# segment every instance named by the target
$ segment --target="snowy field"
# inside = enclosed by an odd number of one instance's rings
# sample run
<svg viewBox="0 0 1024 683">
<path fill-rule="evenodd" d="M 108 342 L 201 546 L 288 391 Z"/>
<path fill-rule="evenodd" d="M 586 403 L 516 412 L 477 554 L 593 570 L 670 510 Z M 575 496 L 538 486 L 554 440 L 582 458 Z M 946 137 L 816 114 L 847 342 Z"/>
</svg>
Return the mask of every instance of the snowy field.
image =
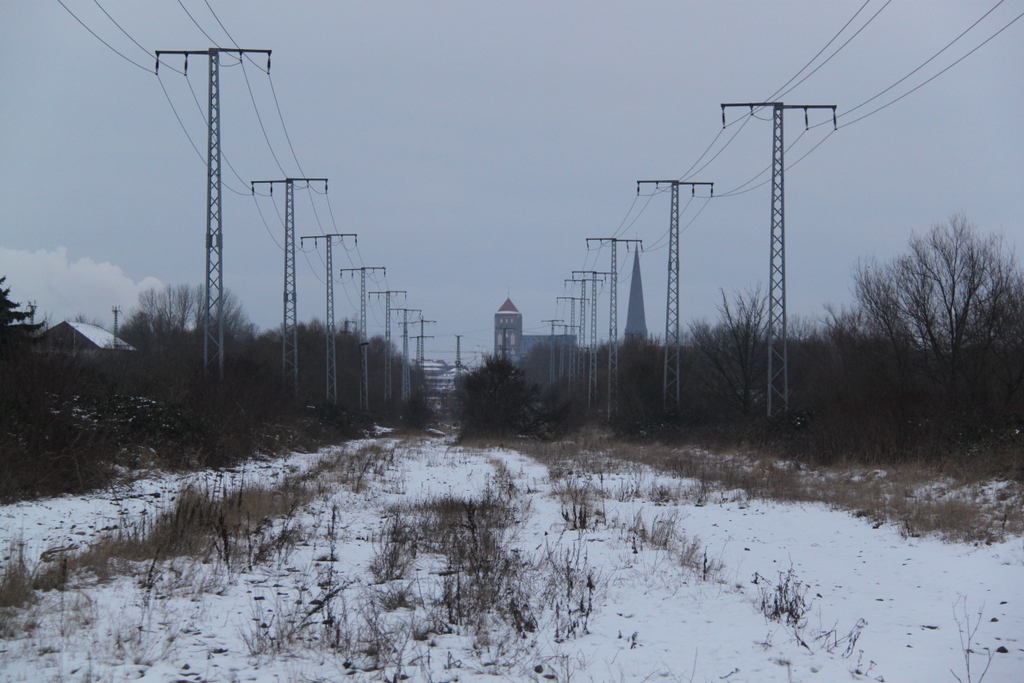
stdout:
<svg viewBox="0 0 1024 683">
<path fill-rule="evenodd" d="M 118 564 L 119 572 L 78 571 L 25 609 L 10 613 L 0 648 L 0 681 L 485 681 L 955 681 L 982 680 L 992 683 L 1024 680 L 1024 545 L 1019 537 L 1001 543 L 969 545 L 902 536 L 898 530 L 816 504 L 793 505 L 747 498 L 741 493 L 688 496 L 695 483 L 652 473 L 635 464 L 605 473 L 556 472 L 512 450 L 467 450 L 438 439 L 400 441 L 384 437 L 318 453 L 247 464 L 236 471 L 146 478 L 96 495 L 43 500 L 0 507 L 0 534 L 8 565 L 21 549 L 29 567 L 45 568 L 127 529 L 141 529 L 175 505 L 185 489 L 232 492 L 250 486 L 304 485 L 309 499 L 277 518 L 255 520 L 232 556 L 228 537 L 201 559 L 162 556 Z M 440 552 L 443 518 L 451 521 L 456 546 Z M 471 602 L 480 592 L 479 571 L 492 603 Z"/>
</svg>

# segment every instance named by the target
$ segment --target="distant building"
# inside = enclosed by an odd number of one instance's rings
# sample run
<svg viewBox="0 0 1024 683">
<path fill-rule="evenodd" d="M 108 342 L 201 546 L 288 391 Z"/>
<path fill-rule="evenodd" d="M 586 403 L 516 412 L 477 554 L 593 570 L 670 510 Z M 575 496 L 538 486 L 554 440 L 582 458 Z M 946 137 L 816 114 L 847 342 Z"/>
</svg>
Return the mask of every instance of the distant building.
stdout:
<svg viewBox="0 0 1024 683">
<path fill-rule="evenodd" d="M 135 351 L 133 347 L 101 327 L 87 323 L 65 321 L 43 332 L 39 337 L 41 347 L 46 350 L 68 353 L 93 353 L 101 351 Z"/>
<path fill-rule="evenodd" d="M 494 356 L 518 360 L 521 348 L 523 324 L 522 315 L 508 297 L 496 313 L 494 321 L 495 329 L 495 343 Z"/>
<path fill-rule="evenodd" d="M 494 324 L 495 334 L 495 342 L 494 353 L 496 357 L 507 358 L 515 362 L 522 360 L 536 344 L 553 344 L 557 346 L 572 346 L 576 344 L 576 334 L 562 334 L 553 336 L 549 334 L 537 335 L 524 335 L 522 315 L 509 297 L 495 314 Z"/>
<path fill-rule="evenodd" d="M 443 360 L 430 360 L 424 359 L 422 366 L 425 381 L 429 394 L 436 395 L 454 390 L 457 369 Z"/>
</svg>

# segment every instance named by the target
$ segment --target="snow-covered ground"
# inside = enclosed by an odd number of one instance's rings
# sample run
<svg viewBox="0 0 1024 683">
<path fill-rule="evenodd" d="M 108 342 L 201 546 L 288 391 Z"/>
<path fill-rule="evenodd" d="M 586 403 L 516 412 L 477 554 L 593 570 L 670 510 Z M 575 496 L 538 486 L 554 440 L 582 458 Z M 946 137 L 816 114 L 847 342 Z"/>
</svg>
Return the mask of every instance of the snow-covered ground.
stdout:
<svg viewBox="0 0 1024 683">
<path fill-rule="evenodd" d="M 616 474 L 575 473 L 552 480 L 546 467 L 512 450 L 466 450 L 437 439 L 406 442 L 386 437 L 345 445 L 349 452 L 372 445 L 395 449 L 393 458 L 361 487 L 332 483 L 326 471 L 317 496 L 289 521 L 302 540 L 250 569 L 179 559 L 140 564 L 136 574 L 72 578 L 68 591 L 50 591 L 14 619 L 14 635 L 0 642 L 0 681 L 275 681 L 383 680 L 646 681 L 969 681 L 978 681 L 992 651 L 986 682 L 1024 681 L 1024 543 L 1018 538 L 989 545 L 949 544 L 933 538 L 905 538 L 896 530 L 815 504 L 798 505 L 746 499 L 743 495 L 714 496 L 701 506 L 669 494 L 692 485 L 631 465 Z M 524 569 L 536 625 L 519 631 L 496 624 L 489 634 L 465 627 L 429 628 L 429 607 L 449 575 L 436 557 L 422 552 L 404 579 L 375 585 L 369 566 L 381 551 L 390 509 L 447 494 L 477 496 L 504 486 L 521 518 L 507 537 Z M 246 482 L 274 483 L 308 470 L 332 452 L 252 463 L 233 472 L 144 479 L 105 493 L 0 506 L 0 548 L 21 546 L 32 565 L 48 550 L 75 547 L 78 551 L 115 529 L 171 506 L 180 488 L 200 480 L 230 489 Z M 349 625 L 351 634 L 375 633 L 388 654 L 329 648 L 322 639 L 323 602 L 335 599 L 337 622 Z M 587 577 L 590 603 L 570 615 L 550 590 L 559 561 L 565 565 L 564 578 Z M 807 601 L 794 623 L 768 620 L 760 604 L 779 597 L 788 576 L 790 593 Z M 588 491 L 586 529 L 573 529 L 573 492 Z M 381 607 L 386 591 L 406 591 L 413 597 L 391 610 Z M 281 646 L 289 617 L 292 622 L 287 647 Z"/>
</svg>

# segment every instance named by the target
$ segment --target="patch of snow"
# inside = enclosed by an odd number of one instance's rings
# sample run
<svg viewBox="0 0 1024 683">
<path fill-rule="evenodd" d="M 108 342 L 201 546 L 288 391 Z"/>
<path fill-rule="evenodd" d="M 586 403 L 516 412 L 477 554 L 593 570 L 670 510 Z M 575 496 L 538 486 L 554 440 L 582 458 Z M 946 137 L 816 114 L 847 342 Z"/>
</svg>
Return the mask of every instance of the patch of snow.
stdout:
<svg viewBox="0 0 1024 683">
<path fill-rule="evenodd" d="M 697 483 L 632 466 L 613 473 L 571 475 L 571 482 L 594 490 L 599 523 L 585 530 L 570 530 L 562 503 L 546 467 L 512 449 L 463 449 L 438 440 L 369 439 L 345 445 L 346 452 L 369 446 L 395 450 L 394 458 L 359 491 L 328 487 L 293 520 L 307 530 L 307 539 L 285 561 L 230 571 L 216 562 L 204 565 L 181 558 L 167 561 L 152 585 L 128 575 L 44 595 L 34 610 L 37 626 L 0 643 L 0 681 L 59 680 L 225 681 L 392 680 L 398 670 L 359 671 L 367 662 L 298 643 L 283 654 L 252 654 L 250 644 L 260 625 L 307 611 L 326 571 L 346 585 L 351 601 L 342 617 L 354 620 L 368 606 L 358 598 L 389 587 L 373 585 L 368 571 L 392 508 L 446 493 L 477 494 L 498 481 L 498 471 L 507 471 L 522 500 L 524 516 L 511 541 L 525 558 L 574 553 L 596 571 L 600 588 L 587 627 L 571 638 L 557 633 L 551 605 L 538 604 L 539 628 L 520 641 L 482 640 L 460 632 L 402 641 L 403 673 L 413 681 L 655 681 L 946 681 L 953 670 L 966 681 L 961 644 L 963 608 L 978 627 L 971 644 L 975 677 L 988 651 L 999 649 L 984 680 L 989 683 L 1020 681 L 1024 665 L 1024 560 L 1020 538 L 989 545 L 949 544 L 933 538 L 902 538 L 897 528 L 873 525 L 821 504 L 788 504 L 717 493 L 701 505 L 646 495 L 651 490 L 685 490 Z M 126 519 L 156 514 L 186 485 L 202 483 L 230 489 L 246 481 L 271 483 L 290 473 L 307 472 L 329 452 L 255 462 L 231 471 L 152 477 L 97 494 L 27 502 L 0 507 L 0 543 L 25 543 L 32 563 L 47 549 L 89 543 Z M 630 528 L 638 522 L 672 524 L 680 536 L 700 542 L 703 563 L 720 563 L 722 569 L 707 579 L 679 565 L 667 551 L 639 543 Z M 803 626 L 767 621 L 757 605 L 763 592 L 790 570 L 806 588 L 809 606 Z M 422 594 L 437 588 L 436 557 L 419 555 L 408 584 Z M 397 623 L 415 618 L 401 607 L 388 616 Z M 322 561 L 329 548 L 337 562 Z"/>
</svg>

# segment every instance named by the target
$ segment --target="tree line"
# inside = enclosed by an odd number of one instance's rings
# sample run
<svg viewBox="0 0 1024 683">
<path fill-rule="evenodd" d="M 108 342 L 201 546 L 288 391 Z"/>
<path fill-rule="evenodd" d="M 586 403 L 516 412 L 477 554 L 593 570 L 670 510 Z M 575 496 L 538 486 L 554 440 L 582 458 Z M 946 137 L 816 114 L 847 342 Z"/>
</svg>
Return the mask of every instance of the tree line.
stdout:
<svg viewBox="0 0 1024 683">
<path fill-rule="evenodd" d="M 300 367 L 298 390 L 283 383 L 281 329 L 258 331 L 233 293 L 225 292 L 225 362 L 223 378 L 206 377 L 202 365 L 203 287 L 182 284 L 143 291 L 120 327 L 120 338 L 136 350 L 107 350 L 90 353 L 64 353 L 38 343 L 39 325 L 28 325 L 8 289 L 0 290 L 0 456 L 8 471 L 0 481 L 0 500 L 36 495 L 83 491 L 103 484 L 123 468 L 228 466 L 260 452 L 275 452 L 342 440 L 360 433 L 373 422 L 422 426 L 429 417 L 421 373 L 412 371 L 413 398 L 404 404 L 400 399 L 401 362 L 395 348 L 390 348 L 395 400 L 386 402 L 382 380 L 386 355 L 384 338 L 369 339 L 369 411 L 359 411 L 360 341 L 344 322 L 335 334 L 338 401 L 326 402 L 326 326 L 316 319 L 296 326 Z"/>
<path fill-rule="evenodd" d="M 559 349 L 537 344 L 516 370 L 518 380 L 531 389 L 529 418 L 500 427 L 507 434 L 534 423 L 534 431 L 557 432 L 561 423 L 569 430 L 586 421 L 603 421 L 625 436 L 694 441 L 711 445 L 765 448 L 817 463 L 852 461 L 878 464 L 917 459 L 949 459 L 964 463 L 984 460 L 1019 477 L 1024 471 L 1020 454 L 1024 412 L 1024 275 L 1010 246 L 998 235 L 984 235 L 964 216 L 958 214 L 911 238 L 905 252 L 887 260 L 863 258 L 852 267 L 852 303 L 843 307 L 827 306 L 821 319 L 790 319 L 788 333 L 790 411 L 774 420 L 766 419 L 768 296 L 759 286 L 720 296 L 717 320 L 691 322 L 681 339 L 681 404 L 678 411 L 666 412 L 663 399 L 664 346 L 658 339 L 627 339 L 620 345 L 616 411 L 606 419 L 607 345 L 598 348 L 599 396 L 588 407 L 585 382 L 570 390 L 567 377 L 549 382 L 549 364 Z M 477 414 L 485 410 L 479 386 L 488 384 L 471 374 L 460 390 L 464 405 L 471 406 L 469 432 L 479 431 Z M 508 375 L 499 359 L 492 359 L 474 374 Z"/>
</svg>

